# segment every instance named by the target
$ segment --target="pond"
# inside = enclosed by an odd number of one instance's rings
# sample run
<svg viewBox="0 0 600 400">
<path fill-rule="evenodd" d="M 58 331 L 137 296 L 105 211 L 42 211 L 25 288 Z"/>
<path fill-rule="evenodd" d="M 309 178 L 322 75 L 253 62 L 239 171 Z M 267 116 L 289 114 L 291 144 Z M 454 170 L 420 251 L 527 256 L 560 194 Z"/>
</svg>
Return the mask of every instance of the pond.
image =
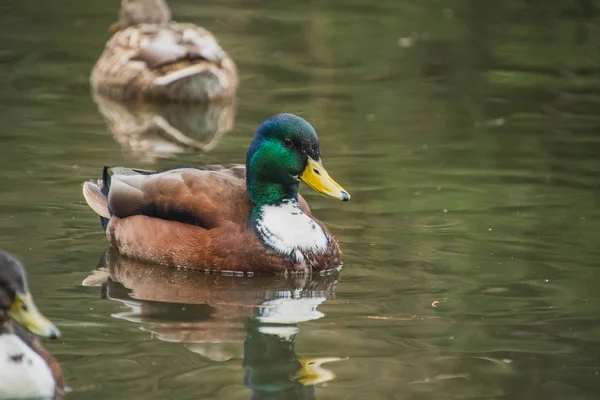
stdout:
<svg viewBox="0 0 600 400">
<path fill-rule="evenodd" d="M 194 139 L 207 145 L 197 149 L 119 135 L 119 108 L 91 97 L 88 79 L 117 15 L 119 1 L 85 2 L 77 0 L 8 0 L 0 8 L 0 163 L 0 246 L 23 260 L 38 307 L 62 329 L 62 338 L 45 344 L 61 362 L 71 390 L 66 399 L 541 399 L 596 399 L 600 390 L 600 298 L 598 268 L 600 257 L 600 17 L 596 0 L 483 2 L 475 0 L 225 1 L 170 0 L 176 20 L 192 21 L 212 31 L 239 66 L 240 80 L 237 103 L 230 108 L 173 110 L 207 122 Z M 85 203 L 80 190 L 83 180 L 100 177 L 103 165 L 156 169 L 180 165 L 242 162 L 259 122 L 278 112 L 296 113 L 311 122 L 319 133 L 324 163 L 332 176 L 353 195 L 350 203 L 333 202 L 302 186 L 301 190 L 315 213 L 339 238 L 345 256 L 341 273 L 310 278 L 213 276 L 182 271 L 153 271 L 105 252 L 106 240 L 98 218 Z M 102 285 L 106 266 L 112 268 L 111 280 Z"/>
</svg>

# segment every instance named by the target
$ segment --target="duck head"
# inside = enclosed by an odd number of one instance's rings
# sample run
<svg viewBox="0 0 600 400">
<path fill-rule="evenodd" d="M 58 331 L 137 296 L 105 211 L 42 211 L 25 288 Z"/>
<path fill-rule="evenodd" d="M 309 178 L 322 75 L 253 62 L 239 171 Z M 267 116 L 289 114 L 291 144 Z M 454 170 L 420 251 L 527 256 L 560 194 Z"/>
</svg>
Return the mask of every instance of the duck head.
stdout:
<svg viewBox="0 0 600 400">
<path fill-rule="evenodd" d="M 247 174 L 247 189 L 253 206 L 268 204 L 275 204 L 287 199 L 297 199 L 299 180 L 303 181 L 316 191 L 327 197 L 348 202 L 350 198 L 349 193 L 330 177 L 322 163 L 318 138 L 316 131 L 307 121 L 293 114 L 278 114 L 266 120 L 260 125 L 248 151 L 246 160 Z"/>
<path fill-rule="evenodd" d="M 119 21 L 111 25 L 110 29 L 113 33 L 119 30 L 122 30 L 128 27 L 145 23 L 150 24 L 161 24 L 168 23 L 171 19 L 171 12 L 168 6 L 164 0 L 122 0 L 120 10 Z"/>
</svg>

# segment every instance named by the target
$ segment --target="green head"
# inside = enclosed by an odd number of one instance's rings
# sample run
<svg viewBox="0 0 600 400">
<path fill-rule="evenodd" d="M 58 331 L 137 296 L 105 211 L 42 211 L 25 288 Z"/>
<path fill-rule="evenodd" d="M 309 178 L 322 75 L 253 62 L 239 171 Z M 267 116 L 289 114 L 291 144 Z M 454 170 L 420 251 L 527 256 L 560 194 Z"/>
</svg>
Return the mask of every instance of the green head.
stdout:
<svg viewBox="0 0 600 400">
<path fill-rule="evenodd" d="M 246 160 L 247 174 L 247 188 L 253 207 L 259 207 L 263 205 L 275 205 L 286 199 L 297 199 L 298 193 L 299 180 L 302 180 L 318 192 L 328 197 L 346 201 L 350 199 L 349 194 L 328 175 L 321 162 L 320 150 L 317 133 L 309 123 L 296 115 L 288 114 L 278 114 L 264 121 L 258 129 L 248 151 Z"/>
</svg>

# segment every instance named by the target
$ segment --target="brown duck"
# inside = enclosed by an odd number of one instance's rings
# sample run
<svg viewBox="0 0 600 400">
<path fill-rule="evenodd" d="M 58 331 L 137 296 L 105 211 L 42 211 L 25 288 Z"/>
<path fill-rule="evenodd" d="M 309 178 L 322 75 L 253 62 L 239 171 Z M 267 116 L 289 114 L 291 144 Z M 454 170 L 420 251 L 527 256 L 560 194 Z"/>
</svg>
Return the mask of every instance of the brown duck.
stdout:
<svg viewBox="0 0 600 400">
<path fill-rule="evenodd" d="M 90 80 L 93 90 L 110 97 L 133 99 L 151 99 L 171 101 L 204 101 L 232 97 L 235 93 L 238 83 L 236 66 L 211 33 L 205 29 L 189 23 L 179 23 L 171 21 L 171 13 L 164 0 L 122 0 L 119 21 L 112 25 L 113 36 L 107 43 L 105 49 L 93 69 Z"/>
<path fill-rule="evenodd" d="M 103 218 L 109 243 L 117 248 L 122 255 L 142 261 L 174 267 L 215 271 L 233 271 L 257 273 L 309 272 L 336 269 L 341 265 L 341 252 L 337 241 L 324 224 L 313 216 L 307 203 L 298 192 L 300 179 L 326 197 L 347 201 L 350 195 L 330 177 L 322 165 L 317 134 L 312 126 L 300 117 L 289 114 L 279 114 L 268 119 L 259 127 L 247 153 L 246 165 L 180 168 L 159 172 L 152 172 L 123 168 L 113 168 L 111 177 L 105 167 L 102 180 L 85 182 L 83 189 L 84 197 L 91 208 Z"/>
</svg>

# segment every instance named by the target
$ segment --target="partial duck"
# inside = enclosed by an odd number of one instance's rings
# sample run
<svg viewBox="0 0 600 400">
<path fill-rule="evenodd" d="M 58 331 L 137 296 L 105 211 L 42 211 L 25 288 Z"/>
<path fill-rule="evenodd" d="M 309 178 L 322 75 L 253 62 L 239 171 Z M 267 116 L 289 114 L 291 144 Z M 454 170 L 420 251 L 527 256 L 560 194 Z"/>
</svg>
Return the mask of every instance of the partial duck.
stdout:
<svg viewBox="0 0 600 400">
<path fill-rule="evenodd" d="M 306 273 L 336 269 L 341 266 L 342 254 L 337 240 L 323 223 L 313 216 L 307 203 L 298 192 L 300 179 L 324 196 L 347 202 L 351 196 L 329 176 L 322 163 L 317 133 L 306 120 L 291 114 L 278 114 L 268 119 L 259 127 L 247 153 L 245 165 L 180 168 L 158 172 L 150 172 L 125 168 L 113 168 L 111 177 L 105 167 L 102 180 L 85 182 L 83 188 L 84 197 L 92 209 L 102 217 L 109 242 L 124 256 L 146 262 L 174 267 L 215 271 L 234 271 L 271 274 L 284 273 Z"/>
<path fill-rule="evenodd" d="M 234 95 L 238 84 L 237 70 L 235 64 L 210 32 L 205 29 L 189 23 L 178 23 L 171 20 L 171 12 L 164 0 L 122 0 L 119 21 L 112 25 L 113 36 L 107 43 L 104 51 L 94 67 L 90 79 L 93 90 L 108 96 L 124 99 L 151 99 L 167 101 L 211 101 L 230 97 Z"/>
<path fill-rule="evenodd" d="M 140 101 L 124 101 L 111 98 L 94 93 L 93 98 L 109 130 L 122 147 L 124 153 L 138 161 L 146 163 L 154 163 L 157 159 L 170 157 L 186 152 L 206 152 L 213 149 L 222 135 L 233 129 L 235 113 L 235 101 L 230 101 L 195 103 L 150 102 Z"/>
<path fill-rule="evenodd" d="M 4 399 L 41 398 L 61 398 L 65 383 L 61 368 L 56 359 L 43 347 L 38 336 L 54 339 L 60 335 L 59 330 L 39 312 L 28 290 L 26 276 L 23 268 L 19 261 L 6 252 L 0 251 L 0 398 Z"/>
</svg>

